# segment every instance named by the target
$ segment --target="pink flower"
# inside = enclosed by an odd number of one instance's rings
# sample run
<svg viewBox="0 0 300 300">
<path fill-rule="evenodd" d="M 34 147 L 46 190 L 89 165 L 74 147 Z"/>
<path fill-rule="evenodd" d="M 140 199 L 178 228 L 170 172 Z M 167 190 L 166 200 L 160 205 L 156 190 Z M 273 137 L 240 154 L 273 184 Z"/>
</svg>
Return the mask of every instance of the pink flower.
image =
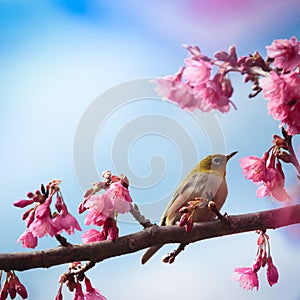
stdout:
<svg viewBox="0 0 300 300">
<path fill-rule="evenodd" d="M 82 239 L 83 243 L 90 243 L 95 242 L 102 241 L 106 239 L 106 237 L 102 230 L 101 232 L 95 229 L 90 229 L 86 231 L 85 232 L 82 236 Z"/>
<path fill-rule="evenodd" d="M 74 234 L 74 229 L 81 231 L 80 225 L 78 223 L 75 217 L 70 214 L 67 209 L 66 205 L 62 202 L 61 205 L 61 214 L 56 215 L 56 216 L 53 220 L 53 222 L 56 227 L 58 231 L 58 233 L 60 233 L 64 230 L 69 234 Z"/>
<path fill-rule="evenodd" d="M 206 112 L 212 110 L 218 110 L 223 113 L 229 111 L 231 102 L 229 98 L 231 97 L 233 89 L 229 80 L 219 74 L 218 74 L 211 80 L 207 80 L 206 84 L 199 85 L 194 88 L 194 93 L 198 94 L 202 100 L 199 106 L 202 111 Z"/>
<path fill-rule="evenodd" d="M 252 270 L 252 268 L 249 268 L 241 267 L 239 268 L 235 268 L 234 271 L 232 278 L 233 280 L 238 281 L 239 281 L 241 287 L 247 290 L 252 290 L 255 286 L 258 291 L 259 283 L 257 273 Z"/>
<path fill-rule="evenodd" d="M 86 202 L 84 206 L 89 209 L 91 209 L 99 214 L 101 214 L 107 217 L 109 217 L 113 216 L 113 206 L 111 200 L 110 194 L 106 191 L 106 192 L 100 195 L 92 195 Z"/>
<path fill-rule="evenodd" d="M 288 126 L 287 131 L 289 135 L 294 135 L 300 133 L 300 74 L 293 72 L 285 74 L 279 75 L 275 72 L 271 70 L 270 76 L 262 78 L 260 81 L 260 85 L 262 89 L 264 98 L 268 100 L 268 109 L 269 113 L 274 119 L 279 120 L 281 125 L 285 124 Z"/>
<path fill-rule="evenodd" d="M 292 36 L 290 40 L 284 39 L 275 40 L 271 45 L 266 47 L 267 49 L 267 56 L 274 59 L 274 66 L 279 68 L 283 68 L 285 70 L 291 71 L 295 69 L 300 63 L 300 58 L 299 51 L 300 45 L 296 38 L 297 37 L 293 37 Z"/>
<path fill-rule="evenodd" d="M 28 228 L 28 229 L 33 235 L 34 236 L 40 238 L 48 234 L 53 237 L 54 236 L 58 234 L 58 227 L 57 229 L 53 222 L 53 221 L 50 217 L 47 217 L 43 218 L 37 218 L 32 222 Z"/>
<path fill-rule="evenodd" d="M 210 77 L 212 67 L 211 63 L 198 58 L 198 60 L 191 58 L 186 58 L 185 62 L 187 66 L 185 67 L 183 71 L 182 76 L 187 82 L 190 86 L 196 86 L 200 84 L 205 83 Z"/>
<path fill-rule="evenodd" d="M 132 201 L 131 197 L 129 193 L 128 189 L 123 186 L 120 181 L 111 184 L 109 189 L 108 192 L 111 197 L 111 201 L 114 209 L 118 212 L 121 213 L 125 213 L 130 211 L 130 204 Z"/>
<path fill-rule="evenodd" d="M 259 158 L 255 156 L 251 156 L 245 157 L 240 159 L 240 166 L 243 170 L 242 171 L 247 180 L 248 179 L 249 179 L 257 183 L 263 181 L 265 178 L 267 170 L 266 167 L 266 161 L 268 157 L 268 153 L 267 153 L 262 157 L 264 158 Z"/>
<path fill-rule="evenodd" d="M 27 230 L 19 237 L 18 241 L 21 241 L 24 248 L 35 248 L 37 245 L 38 241 L 37 237 L 33 236 L 31 232 Z"/>
<path fill-rule="evenodd" d="M 156 80 L 157 84 L 156 90 L 157 94 L 179 105 L 182 109 L 186 109 L 190 111 L 194 111 L 195 109 L 199 108 L 199 104 L 200 98 L 193 93 L 193 89 L 187 84 L 182 82 L 179 80 L 174 80 L 174 77 L 170 76 L 163 78 L 159 78 Z"/>
<path fill-rule="evenodd" d="M 86 300 L 106 300 L 106 298 L 102 295 L 98 289 L 93 288 L 89 279 L 85 276 L 85 278 L 86 292 L 84 294 L 86 298 Z"/>
<path fill-rule="evenodd" d="M 84 223 L 87 225 L 93 224 L 97 226 L 102 226 L 107 218 L 109 217 L 100 212 L 96 209 L 92 209 L 91 207 L 88 212 L 86 216 L 85 215 Z"/>
<path fill-rule="evenodd" d="M 267 262 L 268 267 L 267 270 L 267 278 L 268 282 L 270 285 L 271 286 L 277 283 L 279 278 L 279 274 L 277 269 L 273 263 L 272 260 L 271 256 L 269 256 Z"/>
<path fill-rule="evenodd" d="M 81 286 L 80 282 L 77 282 L 76 284 L 76 288 L 74 298 L 74 300 L 84 300 L 84 295 L 82 290 L 82 286 Z"/>
<path fill-rule="evenodd" d="M 284 201 L 291 198 L 290 197 L 284 187 L 284 178 L 280 172 L 276 169 L 272 168 L 268 168 L 267 171 L 266 176 L 264 180 L 264 185 L 258 188 L 256 193 L 257 197 L 260 197 L 271 196 L 277 200 L 280 201 Z"/>
</svg>

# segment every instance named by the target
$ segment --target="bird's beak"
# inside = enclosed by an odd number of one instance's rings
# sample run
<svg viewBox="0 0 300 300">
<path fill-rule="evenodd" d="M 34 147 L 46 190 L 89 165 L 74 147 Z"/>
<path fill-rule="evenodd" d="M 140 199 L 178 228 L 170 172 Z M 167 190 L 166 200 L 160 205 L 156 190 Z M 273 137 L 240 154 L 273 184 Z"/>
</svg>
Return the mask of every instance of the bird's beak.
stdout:
<svg viewBox="0 0 300 300">
<path fill-rule="evenodd" d="M 230 154 L 226 155 L 227 161 L 236 154 L 239 152 L 237 151 L 235 151 Z"/>
</svg>

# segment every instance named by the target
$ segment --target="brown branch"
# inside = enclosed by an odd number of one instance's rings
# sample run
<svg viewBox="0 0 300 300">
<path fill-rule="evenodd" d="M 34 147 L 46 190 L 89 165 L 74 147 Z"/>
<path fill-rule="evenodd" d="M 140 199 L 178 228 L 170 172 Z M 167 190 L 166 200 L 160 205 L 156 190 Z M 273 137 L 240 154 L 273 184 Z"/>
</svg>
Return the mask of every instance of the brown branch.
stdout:
<svg viewBox="0 0 300 300">
<path fill-rule="evenodd" d="M 110 258 L 135 252 L 155 245 L 167 243 L 178 243 L 187 244 L 206 239 L 262 229 L 274 229 L 298 223 L 300 223 L 300 204 L 282 208 L 235 216 L 230 216 L 225 223 L 220 220 L 215 220 L 211 222 L 201 223 L 194 224 L 193 228 L 190 233 L 177 226 L 165 226 L 167 227 L 152 226 L 136 233 L 121 237 L 114 241 L 105 241 L 94 243 L 64 247 L 60 246 L 56 248 L 41 251 L 14 253 L 0 254 L 0 269 L 5 270 L 16 270 L 21 271 L 36 268 L 45 268 L 70 262 L 79 261 L 89 261 L 98 262 Z"/>
</svg>

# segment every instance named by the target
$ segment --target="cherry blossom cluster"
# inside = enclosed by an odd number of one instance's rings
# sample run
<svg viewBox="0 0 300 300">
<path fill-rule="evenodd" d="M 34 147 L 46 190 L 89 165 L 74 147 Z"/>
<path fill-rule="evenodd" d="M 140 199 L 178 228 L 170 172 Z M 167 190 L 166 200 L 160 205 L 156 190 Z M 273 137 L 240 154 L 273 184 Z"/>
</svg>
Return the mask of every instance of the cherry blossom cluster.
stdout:
<svg viewBox="0 0 300 300">
<path fill-rule="evenodd" d="M 104 182 L 94 183 L 92 188 L 86 191 L 84 195 L 84 199 L 79 206 L 79 213 L 83 213 L 84 211 L 89 210 L 84 221 L 86 225 L 91 225 L 91 224 L 102 227 L 101 232 L 93 228 L 89 229 L 81 236 L 84 243 L 87 243 L 105 240 L 115 240 L 118 236 L 118 228 L 116 222 L 118 214 L 122 214 L 130 211 L 132 200 L 128 190 L 129 183 L 127 178 L 123 174 L 119 177 L 115 176 L 109 171 L 103 171 Z M 104 188 L 105 192 L 101 194 L 95 194 L 98 192 Z"/>
<path fill-rule="evenodd" d="M 232 96 L 233 90 L 231 83 L 227 75 L 228 72 L 225 66 L 230 65 L 228 62 L 224 62 L 224 66 L 220 67 L 218 71 L 215 75 L 212 75 L 212 68 L 215 63 L 215 61 L 202 54 L 198 46 L 183 45 L 190 52 L 191 56 L 185 59 L 185 65 L 174 75 L 168 76 L 164 78 L 158 78 L 156 91 L 160 96 L 178 104 L 182 108 L 191 111 L 198 109 L 200 109 L 205 112 L 212 110 L 218 110 L 222 112 L 228 112 L 231 104 L 235 109 L 235 106 L 229 98 Z M 237 59 L 234 47 L 230 47 L 230 54 L 225 56 L 231 61 Z"/>
<path fill-rule="evenodd" d="M 25 287 L 20 281 L 16 274 L 12 271 L 8 271 L 7 273 L 6 271 L 6 278 L 2 286 L 1 284 L 0 296 L 0 300 L 5 300 L 9 295 L 11 299 L 16 299 L 14 298 L 18 295 L 23 299 L 27 299 L 28 296 L 27 291 Z M 0 271 L 0 283 L 1 281 L 3 271 Z"/>
<path fill-rule="evenodd" d="M 81 229 L 75 217 L 70 214 L 64 201 L 59 186 L 62 180 L 52 180 L 45 187 L 41 184 L 41 190 L 36 190 L 34 193 L 30 191 L 27 195 L 28 199 L 22 199 L 15 202 L 14 206 L 22 208 L 30 205 L 34 205 L 23 214 L 22 218 L 26 223 L 26 230 L 17 240 L 22 242 L 22 246 L 28 248 L 35 248 L 38 243 L 38 238 L 42 238 L 46 235 L 50 235 L 52 237 L 57 236 L 64 231 L 70 234 L 74 234 L 74 229 L 81 231 Z M 55 211 L 51 211 L 51 204 L 54 198 L 55 196 Z"/>
<path fill-rule="evenodd" d="M 267 59 L 263 59 L 261 55 L 257 52 L 252 55 L 237 57 L 235 45 L 229 48 L 228 53 L 224 51 L 220 51 L 215 54 L 214 58 L 210 58 L 201 53 L 200 47 L 183 45 L 189 51 L 190 56 L 185 59 L 185 64 L 176 74 L 156 79 L 157 85 L 156 91 L 159 95 L 176 103 L 182 108 L 191 111 L 198 109 L 204 111 L 217 110 L 223 113 L 228 112 L 231 106 L 236 107 L 230 99 L 233 93 L 233 88 L 228 77 L 228 72 L 237 72 L 243 74 L 245 82 L 252 81 L 254 93 L 249 96 L 253 97 L 262 91 L 264 98 L 268 100 L 268 110 L 270 115 L 275 119 L 280 121 L 280 125 L 285 125 L 289 135 L 300 134 L 300 76 L 299 72 L 300 56 L 299 52 L 300 48 L 300 44 L 294 36 L 289 40 L 283 39 L 274 41 L 270 46 L 267 46 Z M 212 72 L 214 66 L 217 70 Z"/>
<path fill-rule="evenodd" d="M 267 266 L 267 270 L 266 274 L 269 285 L 272 286 L 278 282 L 279 276 L 277 269 L 273 263 L 272 258 L 270 254 L 270 247 L 269 238 L 265 231 L 256 231 L 259 235 L 257 240 L 257 244 L 258 248 L 256 257 L 251 267 L 241 267 L 235 268 L 232 276 L 233 280 L 238 281 L 241 287 L 247 290 L 251 290 L 255 287 L 258 291 L 259 286 L 258 271 L 263 267 Z"/>
<path fill-rule="evenodd" d="M 63 298 L 62 290 L 64 283 L 70 292 L 74 292 L 74 300 L 106 300 L 106 298 L 101 294 L 99 290 L 93 287 L 89 278 L 85 274 L 84 272 L 81 272 L 82 266 L 80 262 L 74 262 L 69 264 L 69 271 L 62 274 L 59 280 L 59 287 L 58 292 L 54 300 L 62 300 Z M 85 292 L 83 292 L 82 286 L 83 282 L 85 286 Z"/>
<path fill-rule="evenodd" d="M 265 152 L 261 158 L 254 156 L 250 156 L 240 159 L 240 165 L 246 178 L 261 186 L 257 190 L 256 197 L 261 197 L 270 196 L 279 201 L 284 201 L 291 198 L 285 189 L 285 178 L 281 162 L 290 163 L 294 165 L 300 176 L 300 166 L 292 145 L 292 136 L 288 135 L 283 128 L 282 130 L 284 138 L 274 134 L 273 145 L 267 152 Z"/>
</svg>

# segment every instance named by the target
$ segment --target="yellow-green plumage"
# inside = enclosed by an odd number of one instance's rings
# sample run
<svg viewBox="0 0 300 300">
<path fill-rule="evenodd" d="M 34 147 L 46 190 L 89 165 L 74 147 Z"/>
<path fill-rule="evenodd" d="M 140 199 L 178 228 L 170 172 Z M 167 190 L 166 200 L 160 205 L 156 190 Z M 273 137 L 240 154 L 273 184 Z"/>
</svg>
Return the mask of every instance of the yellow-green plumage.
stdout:
<svg viewBox="0 0 300 300">
<path fill-rule="evenodd" d="M 160 224 L 162 226 L 168 226 L 176 224 L 179 221 L 182 214 L 178 212 L 182 206 L 187 206 L 189 201 L 193 201 L 197 197 L 207 200 L 208 193 L 213 197 L 210 200 L 214 201 L 218 210 L 220 210 L 226 199 L 228 193 L 226 179 L 226 165 L 228 160 L 238 152 L 234 152 L 228 155 L 216 154 L 207 156 L 199 162 L 181 182 L 174 193 L 161 219 Z M 206 207 L 196 209 L 194 216 L 194 222 L 205 222 L 213 220 L 215 218 L 215 214 Z M 163 245 L 158 245 L 149 248 L 142 257 L 142 264 L 146 263 Z"/>
</svg>

